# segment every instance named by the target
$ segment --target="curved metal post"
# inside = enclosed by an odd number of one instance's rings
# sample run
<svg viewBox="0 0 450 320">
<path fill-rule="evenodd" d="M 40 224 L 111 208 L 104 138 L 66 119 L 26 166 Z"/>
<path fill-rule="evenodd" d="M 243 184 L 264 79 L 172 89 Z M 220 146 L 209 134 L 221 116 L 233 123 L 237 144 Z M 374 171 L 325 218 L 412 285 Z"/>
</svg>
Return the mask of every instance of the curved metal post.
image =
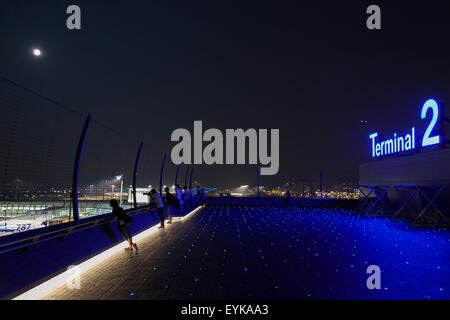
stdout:
<svg viewBox="0 0 450 320">
<path fill-rule="evenodd" d="M 160 193 L 162 197 L 163 176 L 164 172 L 164 171 L 167 155 L 166 153 L 164 156 L 164 158 L 161 169 L 160 176 Z"/>
<path fill-rule="evenodd" d="M 84 124 L 80 137 L 75 158 L 74 166 L 73 171 L 72 192 L 71 193 L 73 209 L 73 215 L 74 221 L 77 225 L 79 222 L 79 218 L 78 195 L 78 189 L 79 175 L 80 165 L 83 148 L 89 127 L 92 119 L 90 113 L 89 113 Z"/>
<path fill-rule="evenodd" d="M 192 180 L 194 168 L 192 165 L 190 177 L 189 189 L 192 189 Z"/>
<path fill-rule="evenodd" d="M 175 187 L 177 185 L 177 181 L 180 167 L 182 166 L 182 163 L 178 165 L 177 168 L 175 179 Z"/>
<path fill-rule="evenodd" d="M 188 165 L 185 175 L 185 179 L 184 186 L 187 186 L 187 179 L 189 170 L 189 166 Z"/>
<path fill-rule="evenodd" d="M 133 174 L 132 194 L 133 198 L 133 202 L 134 208 L 137 208 L 136 188 L 136 179 L 139 162 L 141 155 L 143 147 L 143 142 L 141 142 L 139 146 L 138 152 L 136 157 L 134 169 Z"/>
</svg>

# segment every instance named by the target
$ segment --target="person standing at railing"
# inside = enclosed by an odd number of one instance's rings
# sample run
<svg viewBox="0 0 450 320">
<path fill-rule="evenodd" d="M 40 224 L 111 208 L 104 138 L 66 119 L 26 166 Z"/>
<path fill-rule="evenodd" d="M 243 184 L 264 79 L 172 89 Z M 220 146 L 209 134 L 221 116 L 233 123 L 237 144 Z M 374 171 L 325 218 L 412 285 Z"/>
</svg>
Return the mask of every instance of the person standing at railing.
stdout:
<svg viewBox="0 0 450 320">
<path fill-rule="evenodd" d="M 195 204 L 195 202 L 194 193 L 192 188 L 189 188 L 189 196 L 191 208 L 194 208 Z"/>
<path fill-rule="evenodd" d="M 287 192 L 285 194 L 285 199 L 284 199 L 287 206 L 289 206 L 292 196 L 289 190 L 287 190 Z"/>
<path fill-rule="evenodd" d="M 163 218 L 164 211 L 164 207 L 163 202 L 161 196 L 156 190 L 157 189 L 151 189 L 150 194 L 150 205 L 151 209 L 153 207 L 157 209 L 157 212 L 160 219 L 161 224 L 159 228 L 164 228 L 164 216 Z"/>
<path fill-rule="evenodd" d="M 204 205 L 206 198 L 205 191 L 202 187 L 201 189 L 201 192 L 200 197 L 201 201 L 200 199 L 202 205 Z"/>
<path fill-rule="evenodd" d="M 169 187 L 166 187 L 165 190 L 165 197 L 164 202 L 166 210 L 168 217 L 168 222 L 166 223 L 171 223 L 172 219 L 171 215 L 170 210 L 177 200 L 175 196 L 170 193 L 170 191 Z"/>
<path fill-rule="evenodd" d="M 197 186 L 196 191 L 195 201 L 199 204 L 201 203 L 201 191 L 200 186 Z"/>
<path fill-rule="evenodd" d="M 187 186 L 184 186 L 183 189 L 183 201 L 185 205 L 185 209 L 189 210 L 190 206 L 189 193 Z"/>
<path fill-rule="evenodd" d="M 178 213 L 180 213 L 182 209 L 183 203 L 182 199 L 183 197 L 180 185 L 177 184 L 176 187 L 176 196 L 177 200 L 176 202 L 176 206 Z"/>
<path fill-rule="evenodd" d="M 128 248 L 125 248 L 125 250 L 133 250 L 133 248 L 138 251 L 137 244 L 132 242 L 132 239 L 131 234 L 128 228 L 132 222 L 132 219 L 124 212 L 123 208 L 120 207 L 118 201 L 114 199 L 110 199 L 110 205 L 113 209 L 112 213 L 113 217 L 113 220 L 118 220 L 118 228 L 119 232 L 121 232 L 125 240 L 128 242 L 129 246 Z"/>
</svg>

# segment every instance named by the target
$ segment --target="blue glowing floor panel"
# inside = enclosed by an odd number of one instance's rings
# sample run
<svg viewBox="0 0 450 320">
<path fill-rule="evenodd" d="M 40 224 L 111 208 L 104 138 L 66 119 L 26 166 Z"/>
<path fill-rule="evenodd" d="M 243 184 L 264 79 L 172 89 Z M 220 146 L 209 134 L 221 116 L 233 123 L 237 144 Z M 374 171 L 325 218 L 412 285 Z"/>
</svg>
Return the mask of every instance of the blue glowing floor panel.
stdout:
<svg viewBox="0 0 450 320">
<path fill-rule="evenodd" d="M 183 223 L 177 222 L 165 230 L 159 230 L 154 239 L 139 242 L 139 253 L 123 252 L 89 276 L 82 279 L 82 290 L 64 290 L 47 298 L 62 299 L 450 299 L 450 231 L 439 229 L 407 229 L 407 223 L 391 223 L 385 218 L 363 218 L 352 215 L 349 211 L 334 209 L 210 206 L 201 210 Z M 381 289 L 368 290 L 366 283 L 369 276 L 366 272 L 369 265 L 377 265 L 381 270 Z"/>
<path fill-rule="evenodd" d="M 450 234 L 449 230 L 423 229 L 408 229 L 406 223 L 392 223 L 383 218 L 362 218 L 354 216 L 350 212 L 336 209 L 326 209 L 216 206 L 203 209 L 192 223 L 192 227 L 182 236 L 183 250 L 180 254 L 186 256 L 185 263 L 195 260 L 200 270 L 195 278 L 201 287 L 194 296 L 200 298 L 318 299 L 450 299 Z M 370 275 L 366 273 L 368 265 L 378 265 L 381 270 L 381 289 L 368 290 L 366 283 Z"/>
</svg>

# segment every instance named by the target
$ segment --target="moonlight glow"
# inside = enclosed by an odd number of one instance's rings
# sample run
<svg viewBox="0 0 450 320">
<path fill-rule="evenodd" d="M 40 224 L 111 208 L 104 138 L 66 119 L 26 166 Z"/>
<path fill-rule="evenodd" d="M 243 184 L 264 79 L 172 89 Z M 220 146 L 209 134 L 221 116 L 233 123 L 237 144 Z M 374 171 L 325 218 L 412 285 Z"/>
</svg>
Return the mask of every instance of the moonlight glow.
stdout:
<svg viewBox="0 0 450 320">
<path fill-rule="evenodd" d="M 39 49 L 35 49 L 34 48 L 33 53 L 35 56 L 40 56 L 41 55 L 41 51 Z"/>
</svg>

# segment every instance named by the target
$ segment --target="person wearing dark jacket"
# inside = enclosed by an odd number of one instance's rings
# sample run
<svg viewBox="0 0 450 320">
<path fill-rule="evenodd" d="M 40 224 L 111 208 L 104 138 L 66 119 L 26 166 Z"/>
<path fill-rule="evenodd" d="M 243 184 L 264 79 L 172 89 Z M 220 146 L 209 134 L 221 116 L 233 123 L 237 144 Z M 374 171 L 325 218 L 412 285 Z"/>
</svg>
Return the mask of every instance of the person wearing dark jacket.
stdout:
<svg viewBox="0 0 450 320">
<path fill-rule="evenodd" d="M 177 211 L 179 214 L 182 210 L 183 200 L 182 202 L 183 195 L 181 189 L 181 188 L 177 183 L 176 186 L 176 199 L 175 206 L 177 210 Z"/>
<path fill-rule="evenodd" d="M 133 248 L 138 251 L 137 244 L 132 242 L 132 239 L 131 234 L 128 228 L 132 222 L 132 219 L 124 212 L 123 208 L 120 207 L 118 201 L 114 199 L 110 199 L 110 205 L 113 209 L 112 213 L 113 217 L 113 220 L 118 220 L 118 228 L 119 232 L 121 232 L 125 240 L 128 242 L 129 246 L 128 248 L 125 248 L 125 250 L 133 250 Z"/>
<path fill-rule="evenodd" d="M 185 205 L 185 210 L 189 210 L 191 206 L 190 198 L 190 194 L 186 185 L 185 187 L 184 185 L 183 190 L 183 201 Z"/>
<path fill-rule="evenodd" d="M 289 206 L 292 196 L 289 190 L 287 190 L 287 192 L 285 194 L 285 203 L 288 207 Z"/>
<path fill-rule="evenodd" d="M 204 205 L 205 203 L 206 198 L 205 191 L 202 187 L 201 190 L 201 204 Z"/>
<path fill-rule="evenodd" d="M 165 199 L 164 199 L 166 211 L 168 216 L 168 222 L 166 223 L 171 223 L 172 219 L 171 215 L 170 210 L 173 205 L 175 205 L 176 201 L 177 200 L 175 196 L 170 193 L 170 191 L 169 187 L 166 187 L 165 190 L 166 194 L 165 195 Z"/>
<path fill-rule="evenodd" d="M 149 205 L 151 209 L 156 207 L 158 215 L 160 219 L 161 224 L 159 228 L 163 228 L 164 230 L 164 219 L 163 215 L 164 211 L 164 205 L 160 193 L 155 190 L 157 189 L 151 189 L 150 194 L 150 201 Z"/>
<path fill-rule="evenodd" d="M 201 193 L 200 186 L 197 186 L 196 191 L 195 199 L 196 203 L 200 204 L 201 202 Z"/>
</svg>

